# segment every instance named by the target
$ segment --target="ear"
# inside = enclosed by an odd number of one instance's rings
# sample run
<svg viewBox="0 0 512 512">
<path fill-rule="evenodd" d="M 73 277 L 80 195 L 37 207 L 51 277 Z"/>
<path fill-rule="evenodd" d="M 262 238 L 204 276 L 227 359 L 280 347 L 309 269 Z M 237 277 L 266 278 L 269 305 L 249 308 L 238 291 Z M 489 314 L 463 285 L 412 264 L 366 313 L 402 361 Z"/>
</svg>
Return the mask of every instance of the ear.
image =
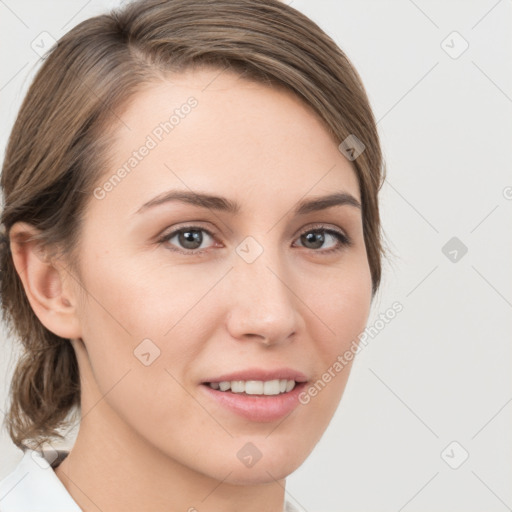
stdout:
<svg viewBox="0 0 512 512">
<path fill-rule="evenodd" d="M 77 338 L 81 336 L 81 331 L 76 303 L 76 298 L 70 283 L 74 280 L 66 266 L 57 259 L 50 257 L 48 253 L 37 240 L 28 240 L 31 236 L 39 232 L 35 227 L 23 222 L 17 222 L 10 228 L 9 235 L 11 252 L 16 270 L 21 280 L 29 302 L 34 312 L 43 325 L 54 334 L 64 338 Z"/>
</svg>

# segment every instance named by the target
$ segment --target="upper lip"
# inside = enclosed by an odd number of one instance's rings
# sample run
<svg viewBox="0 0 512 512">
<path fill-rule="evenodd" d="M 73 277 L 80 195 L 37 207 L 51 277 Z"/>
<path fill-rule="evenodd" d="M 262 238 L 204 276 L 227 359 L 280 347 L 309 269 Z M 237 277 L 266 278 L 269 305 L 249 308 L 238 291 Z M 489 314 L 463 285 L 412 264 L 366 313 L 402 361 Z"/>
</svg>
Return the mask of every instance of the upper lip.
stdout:
<svg viewBox="0 0 512 512">
<path fill-rule="evenodd" d="M 206 379 L 204 382 L 212 383 L 212 382 L 235 381 L 239 380 L 243 381 L 256 380 L 254 381 L 288 380 L 293 380 L 297 382 L 306 382 L 308 379 L 302 372 L 289 368 L 268 369 L 258 368 L 250 368 L 252 369 L 241 370 Z"/>
</svg>

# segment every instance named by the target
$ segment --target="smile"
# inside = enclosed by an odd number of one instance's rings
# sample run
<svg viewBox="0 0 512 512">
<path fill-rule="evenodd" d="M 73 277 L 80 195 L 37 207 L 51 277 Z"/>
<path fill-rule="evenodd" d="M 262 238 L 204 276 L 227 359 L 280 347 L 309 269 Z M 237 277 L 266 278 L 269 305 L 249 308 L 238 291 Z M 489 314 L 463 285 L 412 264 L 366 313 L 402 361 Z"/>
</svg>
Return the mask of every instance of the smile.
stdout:
<svg viewBox="0 0 512 512">
<path fill-rule="evenodd" d="M 210 388 L 224 392 L 230 391 L 233 393 L 244 393 L 248 395 L 277 395 L 290 392 L 294 389 L 296 382 L 293 380 L 279 379 L 278 379 L 264 381 L 258 380 L 249 380 L 245 381 L 241 380 L 214 382 L 207 383 Z"/>
</svg>

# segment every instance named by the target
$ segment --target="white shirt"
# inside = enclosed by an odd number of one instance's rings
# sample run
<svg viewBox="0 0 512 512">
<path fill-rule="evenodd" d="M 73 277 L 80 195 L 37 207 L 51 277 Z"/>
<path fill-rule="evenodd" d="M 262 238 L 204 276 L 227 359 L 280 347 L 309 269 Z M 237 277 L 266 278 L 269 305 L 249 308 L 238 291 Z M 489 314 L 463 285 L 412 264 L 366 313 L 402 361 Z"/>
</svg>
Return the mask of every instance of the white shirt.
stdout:
<svg viewBox="0 0 512 512">
<path fill-rule="evenodd" d="M 66 457 L 69 452 L 60 450 L 49 452 L 43 450 L 43 454 L 37 451 L 27 449 L 22 459 L 13 471 L 0 481 L 0 512 L 82 512 L 53 470 Z"/>
<path fill-rule="evenodd" d="M 43 452 L 27 449 L 22 459 L 13 471 L 0 481 L 0 512 L 82 512 L 82 510 L 72 498 L 65 487 L 57 476 L 54 470 L 70 452 L 62 450 L 43 451 Z M 284 512 L 298 512 L 289 502 L 285 502 Z"/>
</svg>

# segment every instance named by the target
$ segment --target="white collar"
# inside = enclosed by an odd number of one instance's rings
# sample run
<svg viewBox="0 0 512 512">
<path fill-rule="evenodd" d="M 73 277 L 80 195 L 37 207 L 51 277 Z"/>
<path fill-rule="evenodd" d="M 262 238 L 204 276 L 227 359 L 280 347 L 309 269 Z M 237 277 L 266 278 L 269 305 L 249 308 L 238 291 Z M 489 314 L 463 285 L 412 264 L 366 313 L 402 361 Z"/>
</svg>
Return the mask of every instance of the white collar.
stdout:
<svg viewBox="0 0 512 512">
<path fill-rule="evenodd" d="M 27 449 L 23 457 L 14 470 L 0 481 L 0 512 L 83 512 L 73 499 L 55 473 L 54 469 L 70 452 L 62 450 L 40 451 Z M 294 512 L 297 510 L 287 500 L 283 512 Z"/>
<path fill-rule="evenodd" d="M 27 449 L 24 453 L 23 457 L 14 470 L 0 481 L 0 511 L 8 512 L 82 512 L 56 474 L 54 469 L 70 452 L 62 450 L 41 451 Z"/>
</svg>

